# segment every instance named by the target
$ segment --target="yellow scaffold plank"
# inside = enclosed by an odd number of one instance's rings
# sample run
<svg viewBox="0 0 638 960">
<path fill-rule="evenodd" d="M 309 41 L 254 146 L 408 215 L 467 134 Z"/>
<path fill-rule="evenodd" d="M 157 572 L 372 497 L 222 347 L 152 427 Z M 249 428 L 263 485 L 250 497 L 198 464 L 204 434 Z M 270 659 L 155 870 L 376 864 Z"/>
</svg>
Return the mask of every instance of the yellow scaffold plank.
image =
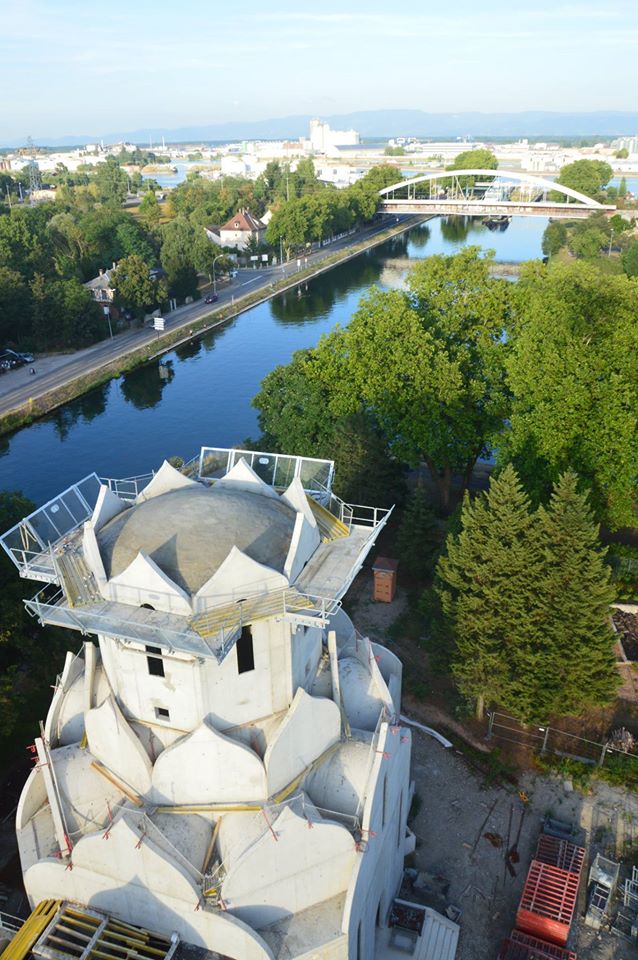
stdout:
<svg viewBox="0 0 638 960">
<path fill-rule="evenodd" d="M 340 520 L 336 517 L 326 508 L 315 500 L 311 496 L 307 495 L 307 499 L 317 523 L 322 539 L 327 542 L 337 539 L 348 537 L 349 533 L 348 527 Z"/>
<path fill-rule="evenodd" d="M 24 960 L 37 940 L 44 931 L 61 905 L 61 900 L 44 900 L 35 908 L 1 955 L 2 960 Z"/>
</svg>

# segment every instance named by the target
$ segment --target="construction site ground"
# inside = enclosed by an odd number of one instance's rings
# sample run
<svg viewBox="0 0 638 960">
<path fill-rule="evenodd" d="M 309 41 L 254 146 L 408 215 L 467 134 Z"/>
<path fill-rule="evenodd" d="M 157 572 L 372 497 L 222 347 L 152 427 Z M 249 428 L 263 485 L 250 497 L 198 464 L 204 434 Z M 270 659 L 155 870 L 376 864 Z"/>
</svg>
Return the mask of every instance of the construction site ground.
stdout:
<svg viewBox="0 0 638 960">
<path fill-rule="evenodd" d="M 448 750 L 431 737 L 413 727 L 412 773 L 416 790 L 411 827 L 417 838 L 417 850 L 410 860 L 401 896 L 430 905 L 444 913 L 448 906 L 459 908 L 461 932 L 457 960 L 496 960 L 500 943 L 513 927 L 523 885 L 545 815 L 575 823 L 583 830 L 582 841 L 587 851 L 575 922 L 569 944 L 580 960 L 638 960 L 638 948 L 610 932 L 597 932 L 585 925 L 586 876 L 596 852 L 624 862 L 625 871 L 638 862 L 638 794 L 597 781 L 586 793 L 579 792 L 572 782 L 556 775 L 545 775 L 529 767 L 516 771 L 509 777 L 482 758 L 487 747 L 480 726 L 460 720 L 453 715 L 453 702 L 447 712 L 443 687 L 428 686 L 426 652 L 411 641 L 403 639 L 395 624 L 403 623 L 408 605 L 407 594 L 400 589 L 392 604 L 372 602 L 372 570 L 364 569 L 350 591 L 348 609 L 359 631 L 388 646 L 404 661 L 404 685 L 408 690 L 403 702 L 403 714 L 452 737 L 456 744 Z M 513 866 L 517 876 L 511 877 L 506 868 L 504 852 L 516 842 L 523 811 L 524 815 L 517 846 L 518 860 Z M 529 800 L 526 804 L 518 797 L 521 790 Z"/>
</svg>

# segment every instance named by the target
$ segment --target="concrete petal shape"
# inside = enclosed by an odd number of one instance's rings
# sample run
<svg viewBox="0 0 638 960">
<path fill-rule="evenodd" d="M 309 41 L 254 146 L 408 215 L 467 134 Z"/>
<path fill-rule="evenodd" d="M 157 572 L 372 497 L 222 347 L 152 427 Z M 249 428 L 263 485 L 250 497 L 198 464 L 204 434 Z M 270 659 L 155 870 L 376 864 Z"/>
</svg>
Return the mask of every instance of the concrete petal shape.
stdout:
<svg viewBox="0 0 638 960">
<path fill-rule="evenodd" d="M 152 796 L 155 803 L 200 804 L 265 800 L 267 795 L 265 771 L 261 759 L 248 747 L 223 735 L 204 722 L 195 731 L 164 750 L 156 760 L 152 776 Z"/>
</svg>

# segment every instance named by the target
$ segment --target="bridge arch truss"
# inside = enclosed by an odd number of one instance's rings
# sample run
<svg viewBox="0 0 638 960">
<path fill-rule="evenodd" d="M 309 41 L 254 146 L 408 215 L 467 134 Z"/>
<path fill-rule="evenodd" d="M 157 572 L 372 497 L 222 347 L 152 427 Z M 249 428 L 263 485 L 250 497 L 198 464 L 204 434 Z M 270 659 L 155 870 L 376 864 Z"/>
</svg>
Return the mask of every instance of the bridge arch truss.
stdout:
<svg viewBox="0 0 638 960">
<path fill-rule="evenodd" d="M 444 212 L 472 213 L 493 212 L 567 216 L 571 211 L 574 215 L 585 216 L 597 211 L 614 212 L 615 206 L 602 204 L 580 192 L 547 179 L 518 171 L 494 170 L 472 168 L 431 172 L 394 183 L 379 191 L 381 212 L 414 212 L 431 209 L 431 213 Z M 549 200 L 550 193 L 557 193 L 563 196 L 563 201 Z M 467 181 L 468 177 L 472 178 L 471 185 Z"/>
</svg>

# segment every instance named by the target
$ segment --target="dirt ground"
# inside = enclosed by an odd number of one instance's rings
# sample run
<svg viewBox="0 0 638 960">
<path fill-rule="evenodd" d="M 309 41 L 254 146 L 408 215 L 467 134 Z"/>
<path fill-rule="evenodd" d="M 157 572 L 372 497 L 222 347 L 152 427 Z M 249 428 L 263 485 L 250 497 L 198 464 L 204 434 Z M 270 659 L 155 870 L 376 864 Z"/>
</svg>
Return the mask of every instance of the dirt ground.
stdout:
<svg viewBox="0 0 638 960">
<path fill-rule="evenodd" d="M 596 853 L 624 862 L 622 877 L 630 873 L 631 863 L 638 863 L 638 795 L 598 782 L 586 796 L 574 788 L 572 782 L 526 769 L 517 774 L 517 782 L 490 784 L 476 762 L 476 753 L 444 748 L 432 738 L 413 728 L 412 772 L 417 796 L 411 826 L 417 838 L 417 848 L 401 895 L 444 911 L 449 905 L 459 909 L 461 932 L 457 960 L 489 960 L 497 956 L 500 943 L 514 925 L 516 908 L 545 815 L 575 824 L 581 832 L 579 841 L 586 847 L 585 877 Z M 407 594 L 400 589 L 392 605 L 372 602 L 372 573 L 364 568 L 349 594 L 348 608 L 359 631 L 387 645 L 403 658 L 423 656 L 399 638 L 388 640 L 387 631 L 407 607 Z M 596 933 L 584 924 L 587 883 L 581 883 L 577 914 L 569 945 L 581 960 L 638 960 L 638 948 L 611 932 Z M 403 714 L 452 734 L 466 731 L 458 720 L 446 713 L 439 690 L 434 703 L 414 696 L 404 698 Z M 520 861 L 514 865 L 515 878 L 506 871 L 504 853 L 517 839 Z M 475 728 L 468 738 L 478 749 L 486 749 Z M 521 789 L 529 799 L 525 805 L 518 796 Z"/>
</svg>

